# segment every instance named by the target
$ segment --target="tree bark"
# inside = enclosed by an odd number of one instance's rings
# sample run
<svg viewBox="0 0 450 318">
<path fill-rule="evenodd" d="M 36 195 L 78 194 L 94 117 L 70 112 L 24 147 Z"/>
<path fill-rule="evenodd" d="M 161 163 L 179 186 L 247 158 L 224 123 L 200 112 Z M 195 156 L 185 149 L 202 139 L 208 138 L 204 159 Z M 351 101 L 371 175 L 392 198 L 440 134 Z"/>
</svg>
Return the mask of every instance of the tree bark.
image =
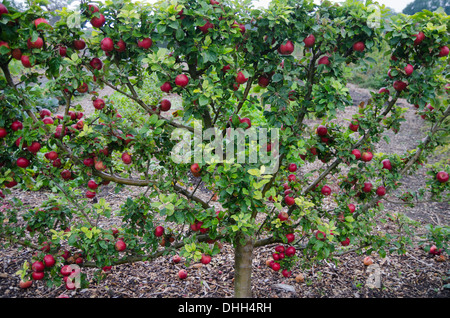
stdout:
<svg viewBox="0 0 450 318">
<path fill-rule="evenodd" d="M 235 244 L 235 266 L 234 289 L 234 298 L 251 298 L 252 296 L 251 284 L 252 280 L 252 263 L 253 255 L 254 243 L 251 237 L 247 235 L 242 234 L 237 237 Z"/>
</svg>

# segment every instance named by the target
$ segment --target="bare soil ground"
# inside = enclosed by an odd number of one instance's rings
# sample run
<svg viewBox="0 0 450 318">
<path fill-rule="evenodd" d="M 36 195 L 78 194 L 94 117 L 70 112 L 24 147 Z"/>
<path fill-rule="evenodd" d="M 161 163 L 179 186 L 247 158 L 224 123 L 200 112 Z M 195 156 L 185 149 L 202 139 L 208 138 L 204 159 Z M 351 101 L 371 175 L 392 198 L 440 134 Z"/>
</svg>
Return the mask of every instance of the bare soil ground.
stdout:
<svg viewBox="0 0 450 318">
<path fill-rule="evenodd" d="M 288 279 L 268 268 L 265 263 L 272 252 L 273 246 L 255 249 L 253 263 L 253 297 L 270 299 L 281 298 L 449 298 L 450 290 L 442 286 L 449 284 L 450 268 L 447 258 L 441 262 L 417 245 L 420 236 L 425 230 L 422 226 L 416 236 L 415 246 L 409 247 L 405 255 L 392 255 L 382 258 L 375 254 L 371 255 L 380 272 L 380 285 L 376 287 L 371 285 L 372 273 L 362 262 L 364 256 L 350 250 L 337 258 L 337 263 L 323 262 L 308 270 L 296 269 Z M 56 288 L 47 288 L 43 282 L 34 282 L 32 287 L 25 290 L 18 288 L 19 278 L 15 273 L 21 268 L 24 261 L 31 259 L 33 251 L 14 246 L 0 250 L 0 298 L 55 298 L 63 294 L 74 298 L 233 298 L 234 261 L 233 250 L 227 243 L 222 250 L 208 265 L 192 264 L 188 269 L 188 278 L 180 281 L 177 276 L 179 269 L 186 267 L 183 263 L 173 264 L 169 256 L 160 258 L 151 262 L 139 262 L 113 267 L 103 281 L 91 281 L 89 288 L 68 292 L 63 286 Z M 425 133 L 422 119 L 415 113 L 414 108 L 401 99 L 400 103 L 409 108 L 406 122 L 398 134 L 391 134 L 392 141 L 389 145 L 383 142 L 378 145 L 378 151 L 399 152 L 413 148 Z M 419 205 L 414 208 L 385 203 L 385 211 L 403 213 L 422 224 L 450 225 L 449 203 L 430 203 Z M 136 194 L 127 189 L 115 195 L 112 186 L 103 188 L 98 197 L 104 197 L 114 210 L 118 210 L 127 197 Z M 354 104 L 341 114 L 343 118 L 349 118 L 360 101 L 367 101 L 369 95 L 367 90 L 349 85 Z M 42 192 L 15 192 L 29 207 L 36 206 L 45 199 L 48 193 Z M 419 188 L 422 184 L 425 167 L 415 176 L 408 176 L 404 180 L 408 187 Z M 394 223 L 379 224 L 378 231 L 389 233 L 397 231 Z M 92 112 L 92 102 L 82 101 L 86 113 Z M 119 224 L 120 220 L 114 217 L 105 221 L 104 225 Z M 205 191 L 201 194 L 208 200 L 211 194 Z M 82 269 L 91 277 L 93 269 Z M 299 281 L 295 279 L 301 273 L 305 279 Z M 100 95 L 111 93 L 107 89 Z"/>
</svg>

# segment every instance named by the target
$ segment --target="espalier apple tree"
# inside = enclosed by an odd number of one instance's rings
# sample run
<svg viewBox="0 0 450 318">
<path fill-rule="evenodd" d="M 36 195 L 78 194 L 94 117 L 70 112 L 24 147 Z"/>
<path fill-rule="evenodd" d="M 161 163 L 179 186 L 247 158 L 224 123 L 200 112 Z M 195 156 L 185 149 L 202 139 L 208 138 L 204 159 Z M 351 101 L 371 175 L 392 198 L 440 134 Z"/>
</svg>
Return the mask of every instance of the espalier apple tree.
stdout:
<svg viewBox="0 0 450 318">
<path fill-rule="evenodd" d="M 27 1 L 28 10 L 17 12 L 7 0 L 0 4 L 0 65 L 1 69 L 0 168 L 1 197 L 11 206 L 0 215 L 2 243 L 22 245 L 37 251 L 21 271 L 21 286 L 30 287 L 29 281 L 43 280 L 50 286 L 63 284 L 74 290 L 73 276 L 81 277 L 81 287 L 86 286 L 84 268 L 99 268 L 99 274 L 121 264 L 154 259 L 163 255 L 177 255 L 176 261 L 210 263 L 225 242 L 234 246 L 235 297 L 251 297 L 252 254 L 258 247 L 274 245 L 270 268 L 289 278 L 293 270 L 333 256 L 347 247 L 370 253 L 403 252 L 405 236 L 379 235 L 374 218 L 383 213 L 383 197 L 399 188 L 402 176 L 415 172 L 446 139 L 445 123 L 450 113 L 448 102 L 448 53 L 450 18 L 441 12 L 423 12 L 410 16 L 399 15 L 388 18 L 386 7 L 352 0 L 338 5 L 324 0 L 320 5 L 308 0 L 273 0 L 268 9 L 256 9 L 247 1 L 173 0 L 152 4 L 119 0 L 102 3 L 82 1 L 78 9 L 44 12 L 39 1 Z M 275 127 L 279 134 L 255 146 L 278 163 L 272 171 L 261 160 L 193 160 L 177 162 L 172 154 L 181 140 L 173 137 L 178 132 L 193 136 L 199 124 L 202 130 L 215 129 L 216 144 L 229 145 L 239 130 L 245 156 L 254 143 L 246 133 Z M 349 65 L 368 62 L 368 54 L 376 49 L 391 57 L 383 88 L 361 104 L 344 125 L 332 120 L 351 103 L 345 75 Z M 402 154 L 376 152 L 375 146 L 389 130 L 400 131 L 405 110 L 395 104 L 400 97 L 417 106 L 417 113 L 430 128 L 417 147 Z M 400 197 L 412 204 L 427 193 L 435 200 L 449 200 L 448 165 L 432 168 L 422 192 Z M 116 212 L 98 194 L 107 183 L 119 191 L 125 187 L 143 189 L 127 199 Z M 36 208 L 26 208 L 14 193 L 49 188 L 54 194 Z M 63 111 L 57 114 L 39 105 L 40 90 L 35 89 L 46 77 L 45 90 L 63 100 Z M 126 112 L 120 113 L 110 97 L 98 93 L 107 86 L 128 101 Z M 189 143 L 191 154 L 209 149 L 213 139 L 203 138 L 195 147 Z M 92 100 L 94 113 L 86 115 L 77 100 L 78 95 Z M 103 227 L 102 222 L 114 215 L 122 221 L 116 228 Z M 200 180 L 210 199 L 201 196 L 199 186 L 192 186 L 192 178 Z M 436 239 L 435 250 L 448 249 L 446 240 Z M 180 96 L 182 105 L 175 109 L 170 96 Z M 157 90 L 146 91 L 148 81 L 155 83 Z M 306 123 L 313 118 L 321 123 L 313 126 Z M 299 173 L 313 162 L 315 169 Z M 179 277 L 184 280 L 189 274 L 184 268 Z M 58 21 L 51 26 L 47 21 L 56 16 Z M 81 271 L 69 267 L 76 263 Z"/>
</svg>

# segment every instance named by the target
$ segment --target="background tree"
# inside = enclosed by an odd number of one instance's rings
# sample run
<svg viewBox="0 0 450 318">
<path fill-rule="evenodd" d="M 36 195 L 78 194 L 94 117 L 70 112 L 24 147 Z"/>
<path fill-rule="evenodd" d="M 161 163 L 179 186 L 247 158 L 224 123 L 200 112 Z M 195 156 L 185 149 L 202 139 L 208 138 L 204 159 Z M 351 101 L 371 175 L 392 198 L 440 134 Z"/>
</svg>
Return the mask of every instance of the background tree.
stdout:
<svg viewBox="0 0 450 318">
<path fill-rule="evenodd" d="M 440 8 L 444 8 L 443 9 L 446 13 L 448 16 L 450 13 L 450 4 L 448 1 L 442 0 L 414 0 L 405 7 L 402 12 L 405 14 L 412 15 L 423 10 L 435 11 L 436 10 Z"/>
</svg>

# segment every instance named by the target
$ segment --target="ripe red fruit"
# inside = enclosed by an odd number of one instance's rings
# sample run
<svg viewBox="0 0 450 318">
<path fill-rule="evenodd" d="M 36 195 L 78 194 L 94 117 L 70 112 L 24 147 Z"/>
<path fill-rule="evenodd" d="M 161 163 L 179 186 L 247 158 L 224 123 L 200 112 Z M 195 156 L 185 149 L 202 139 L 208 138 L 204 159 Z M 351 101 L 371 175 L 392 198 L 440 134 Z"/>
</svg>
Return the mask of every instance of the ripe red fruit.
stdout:
<svg viewBox="0 0 450 318">
<path fill-rule="evenodd" d="M 160 110 L 163 111 L 169 111 L 171 108 L 171 102 L 169 100 L 165 99 L 163 99 L 162 101 L 161 99 L 160 106 Z"/>
<path fill-rule="evenodd" d="M 202 26 L 197 27 L 201 30 L 201 32 L 205 34 L 209 32 L 209 28 L 210 29 L 214 28 L 214 24 L 213 24 L 209 21 L 205 19 L 206 23 Z"/>
<path fill-rule="evenodd" d="M 46 125 L 52 125 L 54 122 L 53 118 L 49 117 L 46 117 L 43 119 L 43 123 Z"/>
<path fill-rule="evenodd" d="M 105 24 L 106 20 L 103 14 L 100 13 L 99 17 L 93 17 L 90 21 L 91 25 L 96 28 L 100 28 L 101 27 Z"/>
<path fill-rule="evenodd" d="M 32 144 L 26 148 L 32 153 L 35 154 L 41 149 L 41 144 L 39 142 L 35 141 L 36 142 L 32 142 Z"/>
<path fill-rule="evenodd" d="M 49 152 L 44 155 L 47 159 L 52 161 L 58 158 L 58 154 L 54 151 L 51 151 Z"/>
<path fill-rule="evenodd" d="M 11 125 L 11 129 L 14 131 L 22 130 L 23 128 L 23 124 L 19 121 L 18 120 L 14 121 Z"/>
<path fill-rule="evenodd" d="M 200 167 L 197 163 L 195 163 L 191 165 L 190 169 L 193 174 L 197 174 L 200 173 L 201 168 Z"/>
<path fill-rule="evenodd" d="M 316 131 L 317 135 L 322 136 L 323 136 L 327 135 L 328 131 L 326 127 L 324 125 L 320 125 L 318 126 Z"/>
<path fill-rule="evenodd" d="M 105 107 L 105 103 L 103 99 L 98 99 L 100 98 L 93 100 L 93 105 L 95 109 L 100 110 L 101 110 Z"/>
<path fill-rule="evenodd" d="M 279 213 L 278 216 L 278 217 L 282 222 L 288 220 L 289 216 L 287 212 L 283 211 Z M 289 196 L 285 197 L 288 198 L 288 197 Z"/>
<path fill-rule="evenodd" d="M 186 87 L 187 86 L 189 82 L 189 78 L 184 74 L 180 74 L 176 76 L 175 81 L 175 85 L 182 87 Z"/>
<path fill-rule="evenodd" d="M 115 249 L 120 252 L 125 250 L 126 248 L 126 243 L 122 240 L 118 240 L 115 244 Z"/>
<path fill-rule="evenodd" d="M 294 49 L 294 45 L 292 41 L 288 40 L 287 40 L 285 44 L 281 44 L 278 50 L 279 53 L 283 55 L 288 55 L 293 53 Z"/>
<path fill-rule="evenodd" d="M 281 265 L 279 263 L 275 262 L 274 261 L 271 265 L 271 268 L 275 271 L 279 271 L 281 269 Z"/>
<path fill-rule="evenodd" d="M 434 245 L 430 247 L 429 253 L 433 255 L 440 255 L 442 253 L 442 249 L 436 249 L 438 248 Z"/>
<path fill-rule="evenodd" d="M 174 255 L 172 259 L 173 263 L 177 264 L 178 263 L 181 261 L 181 257 L 178 255 Z"/>
<path fill-rule="evenodd" d="M 305 47 L 313 47 L 315 42 L 315 36 L 311 34 L 312 35 L 310 35 L 303 40 L 303 41 L 305 45 Z"/>
<path fill-rule="evenodd" d="M 356 51 L 363 52 L 365 48 L 365 44 L 362 42 L 360 41 L 353 44 L 353 49 Z"/>
<path fill-rule="evenodd" d="M 351 239 L 347 238 L 343 241 L 341 241 L 341 245 L 344 246 L 348 246 L 350 244 L 350 240 Z"/>
<path fill-rule="evenodd" d="M 93 190 L 97 189 L 98 188 L 98 184 L 93 180 L 89 180 L 87 185 L 88 187 L 89 188 Z"/>
<path fill-rule="evenodd" d="M 359 160 L 361 157 L 361 153 L 358 149 L 354 149 L 353 148 L 352 153 L 355 157 L 356 160 Z"/>
<path fill-rule="evenodd" d="M 315 236 L 317 240 L 324 241 L 326 237 L 326 234 L 324 232 L 320 231 L 316 231 Z"/>
<path fill-rule="evenodd" d="M 34 20 L 34 24 L 37 29 L 38 27 L 41 23 L 43 23 L 49 25 L 48 21 L 44 18 L 36 18 L 38 19 Z"/>
<path fill-rule="evenodd" d="M 32 264 L 31 269 L 35 272 L 43 272 L 45 268 L 45 266 L 43 262 L 39 261 L 36 261 Z"/>
<path fill-rule="evenodd" d="M 60 46 L 58 49 L 58 51 L 61 57 L 63 57 L 67 56 L 67 47 L 63 46 Z"/>
<path fill-rule="evenodd" d="M 42 280 L 44 277 L 44 272 L 33 272 L 32 275 L 33 280 Z"/>
<path fill-rule="evenodd" d="M 406 89 L 407 85 L 406 83 L 400 80 L 398 80 L 393 83 L 393 85 L 394 89 L 398 91 L 402 91 Z"/>
<path fill-rule="evenodd" d="M 291 276 L 292 273 L 293 272 L 286 269 L 283 269 L 282 271 L 282 275 L 287 278 Z"/>
<path fill-rule="evenodd" d="M 201 258 L 201 263 L 205 265 L 209 263 L 210 263 L 211 259 L 211 256 L 209 255 L 203 254 Z"/>
<path fill-rule="evenodd" d="M 449 55 L 449 48 L 448 46 L 445 46 L 441 47 L 438 55 L 439 57 L 443 57 Z"/>
<path fill-rule="evenodd" d="M 384 169 L 391 170 L 392 168 L 392 167 L 391 163 L 389 159 L 385 159 L 381 161 L 383 168 Z"/>
<path fill-rule="evenodd" d="M 448 181 L 449 179 L 449 174 L 445 171 L 440 171 L 436 174 L 436 178 L 440 183 L 444 183 Z"/>
<path fill-rule="evenodd" d="M 85 194 L 85 197 L 91 199 L 95 197 L 96 196 L 96 192 L 88 190 L 87 190 Z"/>
<path fill-rule="evenodd" d="M 290 174 L 288 177 L 288 181 L 291 182 L 295 182 L 296 180 L 296 176 L 294 174 Z"/>
<path fill-rule="evenodd" d="M 172 87 L 170 83 L 169 82 L 165 82 L 165 83 L 161 85 L 160 90 L 161 88 L 161 91 L 168 93 L 172 90 Z"/>
<path fill-rule="evenodd" d="M 354 204 L 348 204 L 348 208 L 350 212 L 350 213 L 354 213 L 356 209 L 356 208 Z"/>
<path fill-rule="evenodd" d="M 291 246 L 289 246 L 286 250 L 285 252 L 286 256 L 291 257 L 295 255 L 296 251 L 295 247 Z"/>
<path fill-rule="evenodd" d="M 102 40 L 100 43 L 101 49 L 106 52 L 110 52 L 113 51 L 114 47 L 114 43 L 112 39 L 108 37 L 107 37 L 103 39 Z"/>
<path fill-rule="evenodd" d="M 19 283 L 19 287 L 23 289 L 29 288 L 32 284 L 32 280 L 26 281 L 22 281 L 22 279 Z"/>
<path fill-rule="evenodd" d="M 90 62 L 90 66 L 95 69 L 97 70 L 101 70 L 101 69 L 103 65 L 102 61 L 99 58 L 95 57 L 96 58 L 92 58 Z"/>
<path fill-rule="evenodd" d="M 188 278 L 187 277 L 187 271 L 185 269 L 181 269 L 178 273 L 178 277 L 183 280 L 184 279 Z"/>
<path fill-rule="evenodd" d="M 227 64 L 229 65 L 224 65 L 226 66 L 222 67 L 221 71 L 225 73 L 226 73 L 231 69 L 231 65 Z"/>
<path fill-rule="evenodd" d="M 244 74 L 240 71 L 239 71 L 236 77 L 236 82 L 239 84 L 245 84 L 243 83 L 247 82 L 248 78 L 246 78 Z"/>
<path fill-rule="evenodd" d="M 246 123 L 247 125 L 248 126 L 244 128 L 247 129 L 251 127 L 251 122 L 249 118 L 241 118 L 240 121 L 240 123 Z"/>
<path fill-rule="evenodd" d="M 367 151 L 365 152 L 363 152 L 361 156 L 361 160 L 367 162 L 371 161 L 373 157 L 373 154 L 371 152 Z"/>
<path fill-rule="evenodd" d="M 359 125 L 358 120 L 353 119 L 350 123 L 349 125 L 349 129 L 352 131 L 357 132 L 359 128 Z"/>
<path fill-rule="evenodd" d="M 419 32 L 417 32 L 419 33 L 412 35 L 416 37 L 416 39 L 414 41 L 414 45 L 419 45 L 425 38 L 425 36 L 423 32 L 421 31 Z"/>
<path fill-rule="evenodd" d="M 90 167 L 94 165 L 94 159 L 92 158 L 87 158 L 83 160 L 83 164 L 88 167 Z"/>
<path fill-rule="evenodd" d="M 71 177 L 71 171 L 70 171 L 66 169 L 67 170 L 63 170 L 61 173 L 61 177 L 65 180 L 69 180 Z"/>
<path fill-rule="evenodd" d="M 291 172 L 295 172 L 297 169 L 297 165 L 295 163 L 291 163 L 290 165 L 289 163 L 288 170 Z"/>
<path fill-rule="evenodd" d="M 414 68 L 411 64 L 407 64 L 404 69 L 405 72 L 407 76 L 409 76 L 413 73 L 414 69 Z"/>
<path fill-rule="evenodd" d="M 8 14 L 9 12 L 5 5 L 1 3 L 0 4 L 0 17 L 4 14 Z"/>
<path fill-rule="evenodd" d="M 164 233 L 164 227 L 160 226 L 157 226 L 154 231 L 155 236 L 157 237 L 161 237 Z"/>
<path fill-rule="evenodd" d="M 26 168 L 30 165 L 30 161 L 27 159 L 23 157 L 19 157 L 21 158 L 18 158 L 16 162 L 17 166 L 22 168 Z"/>
<path fill-rule="evenodd" d="M 289 206 L 291 206 L 295 204 L 295 199 L 293 197 L 286 195 L 285 198 L 285 203 Z"/>
<path fill-rule="evenodd" d="M 379 94 L 383 94 L 384 93 L 388 95 L 390 94 L 390 92 L 387 88 L 383 87 L 378 91 Z"/>
<path fill-rule="evenodd" d="M 86 46 L 86 45 L 85 41 L 80 39 L 81 40 L 74 40 L 73 43 L 75 49 L 78 50 L 83 50 Z"/>
<path fill-rule="evenodd" d="M 328 186 L 326 185 L 322 187 L 321 192 L 324 195 L 329 196 L 331 193 L 331 188 Z"/>
<path fill-rule="evenodd" d="M 328 56 L 324 56 L 322 57 L 318 60 L 318 64 L 321 65 L 321 64 L 325 65 L 329 65 L 330 63 Z"/>
<path fill-rule="evenodd" d="M 32 66 L 31 62 L 30 61 L 30 57 L 27 55 L 22 55 L 21 58 L 21 62 L 23 66 L 27 68 L 31 68 Z"/>
<path fill-rule="evenodd" d="M 99 10 L 98 6 L 97 6 L 93 4 L 89 4 L 88 6 L 88 10 L 87 10 L 89 14 L 93 14 L 99 11 Z"/>
<path fill-rule="evenodd" d="M 126 164 L 130 164 L 132 162 L 132 158 L 130 154 L 128 152 L 124 152 L 121 157 L 123 162 Z"/>
<path fill-rule="evenodd" d="M 286 233 L 287 242 L 290 243 L 294 241 L 295 237 L 296 236 L 292 233 L 288 233 L 287 235 Z"/>
<path fill-rule="evenodd" d="M 7 130 L 4 128 L 0 128 L 0 138 L 5 138 L 7 135 Z"/>
<path fill-rule="evenodd" d="M 376 191 L 376 194 L 379 196 L 384 196 L 386 193 L 386 188 L 383 186 L 379 186 Z"/>
<path fill-rule="evenodd" d="M 267 76 L 263 76 L 263 75 L 258 78 L 258 84 L 259 86 L 264 88 L 268 86 L 270 82 L 270 80 Z"/>
<path fill-rule="evenodd" d="M 117 52 L 124 52 L 126 49 L 126 43 L 122 40 L 124 39 L 121 39 L 116 43 L 115 48 Z"/>
<path fill-rule="evenodd" d="M 49 268 L 54 266 L 56 262 L 53 256 L 51 255 L 45 255 L 43 260 L 44 262 L 45 267 Z"/>
<path fill-rule="evenodd" d="M 28 49 L 41 49 L 43 46 L 44 42 L 42 38 L 39 37 L 33 42 L 30 37 L 27 41 L 27 45 Z"/>
<path fill-rule="evenodd" d="M 369 182 L 365 182 L 363 186 L 363 189 L 362 190 L 367 193 L 371 191 L 372 189 L 372 184 Z"/>
<path fill-rule="evenodd" d="M 47 109 L 43 108 L 45 109 L 41 109 L 41 111 L 39 113 L 40 118 L 42 119 L 46 117 L 51 116 L 51 111 Z"/>
<path fill-rule="evenodd" d="M 145 38 L 139 41 L 138 42 L 138 47 L 145 49 L 149 49 L 152 46 L 153 42 L 151 38 Z"/>
</svg>

